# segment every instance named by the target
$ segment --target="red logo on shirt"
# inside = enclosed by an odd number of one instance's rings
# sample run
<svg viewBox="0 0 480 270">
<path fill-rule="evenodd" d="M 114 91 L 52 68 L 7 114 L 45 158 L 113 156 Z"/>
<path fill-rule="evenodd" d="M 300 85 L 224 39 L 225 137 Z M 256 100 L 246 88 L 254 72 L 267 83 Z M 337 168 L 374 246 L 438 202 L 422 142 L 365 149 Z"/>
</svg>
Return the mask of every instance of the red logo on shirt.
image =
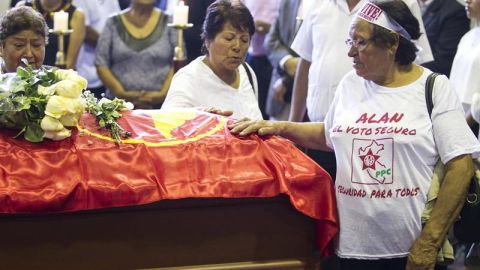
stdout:
<svg viewBox="0 0 480 270">
<path fill-rule="evenodd" d="M 364 139 L 353 139 L 351 163 L 352 164 L 351 175 L 351 180 L 353 183 L 366 184 L 393 184 L 393 138 L 385 138 L 383 139 L 372 140 Z"/>
</svg>

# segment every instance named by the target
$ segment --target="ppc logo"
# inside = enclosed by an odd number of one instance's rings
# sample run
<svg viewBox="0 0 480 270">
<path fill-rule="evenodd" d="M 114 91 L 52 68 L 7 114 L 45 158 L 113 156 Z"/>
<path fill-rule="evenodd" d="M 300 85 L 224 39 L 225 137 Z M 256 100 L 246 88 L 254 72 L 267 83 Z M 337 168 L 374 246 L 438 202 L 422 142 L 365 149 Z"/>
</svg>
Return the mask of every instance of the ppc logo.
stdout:
<svg viewBox="0 0 480 270">
<path fill-rule="evenodd" d="M 364 184 L 392 184 L 394 175 L 393 166 L 393 138 L 385 138 L 383 139 L 372 140 L 362 139 L 353 139 L 352 147 L 351 166 L 351 180 L 353 183 Z"/>
</svg>

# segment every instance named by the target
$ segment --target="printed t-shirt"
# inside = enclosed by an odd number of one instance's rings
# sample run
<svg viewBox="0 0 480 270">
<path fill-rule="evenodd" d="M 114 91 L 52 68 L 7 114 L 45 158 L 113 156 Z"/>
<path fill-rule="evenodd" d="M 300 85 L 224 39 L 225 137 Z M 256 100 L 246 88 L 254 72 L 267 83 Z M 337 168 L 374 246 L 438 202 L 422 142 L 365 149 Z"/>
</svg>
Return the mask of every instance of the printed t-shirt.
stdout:
<svg viewBox="0 0 480 270">
<path fill-rule="evenodd" d="M 340 257 L 367 259 L 405 257 L 421 230 L 421 217 L 435 164 L 439 157 L 445 163 L 462 154 L 479 153 L 480 145 L 466 124 L 460 104 L 447 78 L 443 75 L 436 78 L 433 94 L 434 107 L 431 120 L 427 111 L 425 97 L 425 80 L 431 72 L 425 68 L 422 76 L 414 82 L 405 86 L 394 88 L 383 87 L 357 76 L 354 71 L 348 73 L 340 83 L 334 100 L 326 118 L 325 125 L 327 144 L 334 149 L 337 162 L 336 193 L 340 222 L 339 246 L 337 252 Z"/>
</svg>

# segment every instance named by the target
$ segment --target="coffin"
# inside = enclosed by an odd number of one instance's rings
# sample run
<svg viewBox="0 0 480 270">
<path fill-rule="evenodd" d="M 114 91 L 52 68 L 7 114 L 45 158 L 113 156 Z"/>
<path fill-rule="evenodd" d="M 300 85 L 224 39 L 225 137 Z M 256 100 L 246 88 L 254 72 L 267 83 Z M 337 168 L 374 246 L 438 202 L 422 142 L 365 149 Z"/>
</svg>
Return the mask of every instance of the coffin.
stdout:
<svg viewBox="0 0 480 270">
<path fill-rule="evenodd" d="M 311 269 L 317 258 L 330 253 L 338 230 L 338 221 L 331 177 L 287 140 L 276 136 L 261 137 L 253 135 L 244 138 L 233 136 L 226 127 L 230 120 L 219 116 L 190 110 L 170 112 L 151 110 L 137 110 L 124 113 L 119 124 L 132 133 L 132 137 L 119 144 L 110 139 L 107 131 L 99 128 L 91 115 L 85 114 L 71 137 L 62 141 L 47 141 L 35 144 L 14 137 L 15 131 L 0 130 L 0 260 L 4 269 Z"/>
</svg>

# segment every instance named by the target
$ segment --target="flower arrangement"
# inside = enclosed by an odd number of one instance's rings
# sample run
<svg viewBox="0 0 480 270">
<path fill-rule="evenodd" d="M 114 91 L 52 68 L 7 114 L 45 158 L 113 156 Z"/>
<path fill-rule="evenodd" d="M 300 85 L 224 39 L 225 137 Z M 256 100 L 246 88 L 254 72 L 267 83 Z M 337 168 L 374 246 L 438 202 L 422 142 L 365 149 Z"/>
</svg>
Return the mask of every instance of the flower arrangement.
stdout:
<svg viewBox="0 0 480 270">
<path fill-rule="evenodd" d="M 54 140 L 61 140 L 71 136 L 71 129 L 78 124 L 80 116 L 86 111 L 95 115 L 101 127 L 110 129 L 113 138 L 120 142 L 121 137 L 129 136 L 129 133 L 123 130 L 116 121 L 121 115 L 119 111 L 127 109 L 134 109 L 132 104 L 117 99 L 113 100 L 103 99 L 98 102 L 91 93 L 81 94 L 87 85 L 87 81 L 72 70 L 66 70 L 54 68 L 42 68 L 35 70 L 24 61 L 24 66 L 18 67 L 16 73 L 0 75 L 0 127 L 20 130 L 16 137 L 23 135 L 26 140 L 33 142 L 40 142 L 47 138 Z"/>
<path fill-rule="evenodd" d="M 131 133 L 125 130 L 117 123 L 117 119 L 121 117 L 121 111 L 130 110 L 134 107 L 132 103 L 116 98 L 112 100 L 105 98 L 103 98 L 98 101 L 90 91 L 85 91 L 83 95 L 86 102 L 86 111 L 90 113 L 95 116 L 100 126 L 100 127 L 109 129 L 112 138 L 116 140 L 117 143 L 120 143 L 122 138 L 127 138 L 131 136 Z"/>
</svg>

